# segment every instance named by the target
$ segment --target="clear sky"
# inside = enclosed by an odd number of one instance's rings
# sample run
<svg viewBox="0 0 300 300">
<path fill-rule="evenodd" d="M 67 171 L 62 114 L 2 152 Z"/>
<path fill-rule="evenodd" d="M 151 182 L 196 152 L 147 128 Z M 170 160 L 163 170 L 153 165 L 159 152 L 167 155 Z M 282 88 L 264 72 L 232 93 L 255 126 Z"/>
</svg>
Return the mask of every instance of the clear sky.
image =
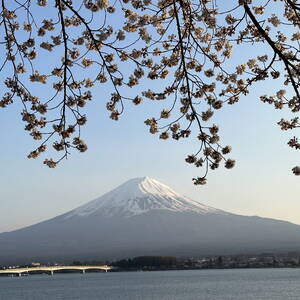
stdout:
<svg viewBox="0 0 300 300">
<path fill-rule="evenodd" d="M 237 166 L 231 170 L 221 168 L 209 174 L 207 186 L 194 187 L 190 178 L 202 175 L 201 170 L 185 163 L 184 158 L 198 149 L 198 140 L 193 137 L 180 142 L 159 140 L 157 136 L 149 134 L 143 122 L 147 118 L 160 111 L 155 102 L 145 103 L 137 107 L 128 104 L 125 112 L 120 121 L 116 122 L 109 119 L 103 95 L 109 92 L 98 87 L 94 92 L 96 98 L 87 106 L 88 124 L 82 133 L 90 149 L 84 154 L 74 152 L 67 161 L 62 162 L 56 169 L 49 169 L 42 164 L 42 159 L 30 160 L 25 157 L 33 148 L 33 143 L 23 128 L 18 106 L 14 105 L 0 110 L 1 142 L 0 152 L 1 158 L 0 189 L 0 232 L 13 230 L 51 218 L 77 207 L 101 195 L 127 180 L 135 177 L 150 176 L 168 185 L 175 190 L 201 203 L 234 213 L 246 215 L 255 215 L 286 220 L 300 224 L 300 190 L 299 177 L 292 175 L 291 168 L 299 163 L 299 153 L 285 144 L 297 132 L 281 132 L 276 123 L 282 116 L 282 111 L 275 111 L 271 106 L 259 102 L 258 95 L 265 94 L 277 84 L 270 81 L 258 86 L 238 104 L 226 107 L 215 114 L 213 122 L 220 124 L 222 141 L 233 146 L 231 157 L 237 160 Z M 252 46 L 246 51 L 253 51 Z"/>
</svg>

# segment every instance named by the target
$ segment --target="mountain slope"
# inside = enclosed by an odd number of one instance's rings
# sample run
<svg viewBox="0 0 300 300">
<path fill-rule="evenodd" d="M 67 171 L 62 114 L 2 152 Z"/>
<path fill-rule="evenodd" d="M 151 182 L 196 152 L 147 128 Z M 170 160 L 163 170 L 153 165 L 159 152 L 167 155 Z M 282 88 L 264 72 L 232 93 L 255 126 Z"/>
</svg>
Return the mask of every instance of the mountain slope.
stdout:
<svg viewBox="0 0 300 300">
<path fill-rule="evenodd" d="M 176 193 L 168 187 L 153 179 L 145 177 L 130 180 L 112 191 L 84 205 L 65 214 L 44 222 L 12 232 L 0 234 L 0 262 L 17 262 L 21 263 L 39 260 L 43 261 L 85 259 L 106 259 L 130 257 L 140 255 L 211 255 L 240 253 L 269 252 L 277 252 L 295 250 L 300 250 L 300 226 L 287 222 L 257 217 L 239 216 L 206 206 Z"/>
</svg>

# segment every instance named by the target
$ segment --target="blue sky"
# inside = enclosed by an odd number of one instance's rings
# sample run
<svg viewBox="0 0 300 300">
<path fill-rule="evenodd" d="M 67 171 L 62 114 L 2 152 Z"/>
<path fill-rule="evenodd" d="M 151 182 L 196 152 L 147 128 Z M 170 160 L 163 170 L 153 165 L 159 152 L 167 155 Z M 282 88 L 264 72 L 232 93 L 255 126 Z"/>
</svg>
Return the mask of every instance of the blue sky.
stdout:
<svg viewBox="0 0 300 300">
<path fill-rule="evenodd" d="M 194 187 L 190 178 L 202 175 L 201 170 L 186 164 L 184 160 L 187 154 L 191 154 L 198 150 L 198 141 L 194 136 L 183 141 L 163 141 L 148 133 L 148 129 L 144 124 L 144 120 L 159 113 L 161 105 L 154 102 L 146 102 L 137 107 L 128 103 L 124 114 L 118 123 L 109 119 L 109 115 L 105 108 L 105 96 L 110 91 L 100 86 L 94 90 L 94 99 L 86 109 L 88 124 L 83 130 L 83 135 L 88 145 L 88 152 L 83 154 L 73 152 L 69 159 L 63 162 L 55 169 L 49 169 L 42 164 L 42 159 L 30 160 L 25 157 L 33 148 L 33 142 L 24 130 L 20 115 L 20 107 L 16 104 L 0 110 L 1 142 L 0 152 L 1 158 L 0 191 L 0 232 L 12 230 L 47 219 L 68 211 L 97 197 L 129 179 L 136 177 L 149 176 L 157 179 L 181 193 L 205 204 L 239 214 L 256 215 L 286 220 L 300 224 L 299 179 L 291 173 L 291 168 L 299 163 L 299 153 L 285 144 L 296 132 L 281 132 L 276 123 L 283 115 L 283 111 L 275 111 L 271 106 L 259 102 L 259 95 L 267 93 L 274 89 L 278 82 L 270 81 L 257 86 L 237 104 L 225 107 L 216 113 L 212 121 L 220 125 L 222 141 L 233 146 L 231 157 L 237 160 L 237 165 L 233 170 L 221 169 L 209 173 L 207 186 Z M 243 51 L 236 54 L 235 63 L 255 48 L 246 46 Z M 42 89 L 40 93 L 48 93 L 47 89 Z M 257 48 L 258 53 L 263 50 Z"/>
<path fill-rule="evenodd" d="M 240 103 L 219 112 L 217 117 L 222 123 L 222 138 L 233 146 L 232 156 L 237 160 L 237 167 L 231 170 L 220 169 L 209 174 L 208 183 L 205 187 L 194 187 L 191 182 L 191 178 L 198 175 L 199 170 L 183 162 L 186 154 L 194 152 L 198 145 L 197 140 L 192 138 L 183 142 L 161 141 L 155 136 L 149 134 L 143 121 L 148 114 L 146 105 L 128 110 L 120 121 L 114 122 L 107 117 L 107 113 L 99 102 L 91 103 L 89 109 L 91 113 L 85 134 L 89 149 L 85 154 L 73 153 L 69 160 L 65 161 L 55 169 L 46 168 L 40 160 L 27 160 L 26 155 L 31 149 L 31 140 L 22 129 L 23 125 L 13 107 L 0 111 L 1 141 L 0 154 L 2 158 L 1 189 L 0 232 L 22 227 L 63 213 L 99 196 L 130 178 L 145 176 L 154 177 L 178 191 L 202 203 L 236 213 L 269 217 L 287 220 L 300 224 L 299 213 L 299 177 L 293 176 L 290 170 L 297 162 L 300 155 L 285 144 L 291 133 L 282 133 L 274 123 L 280 118 L 281 114 L 268 105 L 259 103 L 255 94 L 245 97 Z"/>
</svg>

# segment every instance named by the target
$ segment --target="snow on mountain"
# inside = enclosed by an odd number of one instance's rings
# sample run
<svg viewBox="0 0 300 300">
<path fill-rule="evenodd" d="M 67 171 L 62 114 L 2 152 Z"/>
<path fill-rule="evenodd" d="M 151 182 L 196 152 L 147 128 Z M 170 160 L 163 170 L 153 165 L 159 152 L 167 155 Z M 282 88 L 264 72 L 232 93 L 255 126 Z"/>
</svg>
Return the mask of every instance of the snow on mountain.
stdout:
<svg viewBox="0 0 300 300">
<path fill-rule="evenodd" d="M 118 216 L 129 217 L 148 212 L 152 210 L 167 210 L 175 212 L 194 212 L 200 214 L 228 214 L 225 212 L 199 203 L 179 194 L 167 186 L 154 179 L 147 177 L 140 178 L 135 178 L 128 181 L 113 190 L 94 200 L 70 212 L 63 217 L 68 218 L 78 216 L 85 216 L 98 215 L 110 217 L 113 216 Z"/>
</svg>

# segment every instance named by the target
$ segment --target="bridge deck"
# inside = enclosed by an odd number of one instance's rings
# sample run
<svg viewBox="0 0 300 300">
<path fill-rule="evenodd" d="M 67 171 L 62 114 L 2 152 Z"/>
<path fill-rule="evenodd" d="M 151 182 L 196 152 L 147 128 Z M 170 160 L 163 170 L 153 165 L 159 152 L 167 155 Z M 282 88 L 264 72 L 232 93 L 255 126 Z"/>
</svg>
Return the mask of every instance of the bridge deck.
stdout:
<svg viewBox="0 0 300 300">
<path fill-rule="evenodd" d="M 16 274 L 27 273 L 37 271 L 47 271 L 53 273 L 54 271 L 63 270 L 78 270 L 82 271 L 91 270 L 103 270 L 107 272 L 107 271 L 112 269 L 112 267 L 105 265 L 101 265 L 103 266 L 45 266 L 31 267 L 19 268 L 15 268 L 0 270 L 0 274 Z"/>
</svg>

